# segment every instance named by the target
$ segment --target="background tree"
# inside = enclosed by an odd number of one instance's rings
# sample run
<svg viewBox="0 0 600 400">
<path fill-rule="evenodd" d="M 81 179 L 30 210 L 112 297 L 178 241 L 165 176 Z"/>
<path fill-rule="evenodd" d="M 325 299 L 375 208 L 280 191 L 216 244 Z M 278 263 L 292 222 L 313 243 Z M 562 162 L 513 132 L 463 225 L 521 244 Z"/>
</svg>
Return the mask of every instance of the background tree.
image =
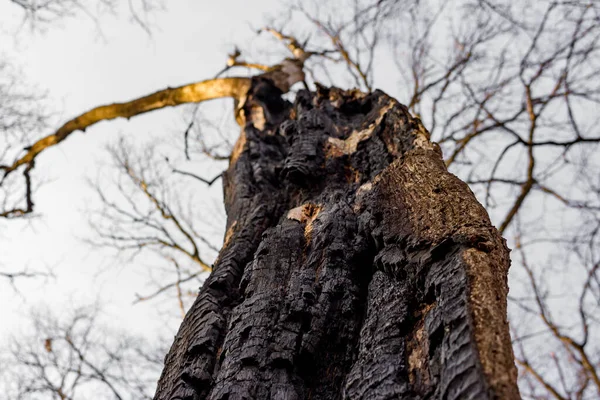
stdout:
<svg viewBox="0 0 600 400">
<path fill-rule="evenodd" d="M 31 30 L 45 30 L 50 25 L 64 20 L 82 15 L 97 21 L 99 16 L 103 14 L 111 14 L 115 15 L 121 12 L 124 4 L 114 0 L 94 0 L 90 1 L 82 0 L 47 0 L 43 1 L 31 0 L 11 0 L 9 1 L 21 10 L 23 24 L 26 24 Z M 153 12 L 163 8 L 163 2 L 160 0 L 129 0 L 127 4 L 129 18 L 141 27 L 149 34 L 151 33 L 151 25 L 150 18 Z"/>
<path fill-rule="evenodd" d="M 187 189 L 190 179 L 202 179 L 191 173 L 171 168 L 158 153 L 157 147 L 153 145 L 138 151 L 124 138 L 108 149 L 117 170 L 109 175 L 117 177 L 112 189 L 108 182 L 95 182 L 93 185 L 103 206 L 102 210 L 90 210 L 90 221 L 94 234 L 88 239 L 94 248 L 107 248 L 116 250 L 120 255 L 133 258 L 143 251 L 151 251 L 167 261 L 167 272 L 154 268 L 148 272 L 154 287 L 150 293 L 137 296 L 137 301 L 149 300 L 161 295 L 175 294 L 182 318 L 189 306 L 188 302 L 195 298 L 199 286 L 211 270 L 210 262 L 219 248 L 205 237 L 215 236 L 199 233 L 198 222 L 204 222 L 203 231 L 210 227 L 208 213 L 194 208 L 196 197 Z M 206 249 L 209 259 L 203 254 Z M 174 177 L 173 172 L 179 172 Z"/>
<path fill-rule="evenodd" d="M 162 367 L 162 350 L 154 349 L 142 340 L 125 332 L 111 332 L 111 328 L 104 327 L 98 322 L 101 312 L 98 306 L 80 308 L 57 316 L 47 310 L 37 310 L 31 317 L 31 326 L 27 327 L 27 332 L 20 337 L 14 339 L 10 345 L 10 353 L 2 358 L 2 362 L 11 368 L 3 368 L 2 377 L 4 381 L 3 396 L 7 399 L 53 399 L 66 400 L 93 397 L 99 399 L 147 399 L 151 398 L 155 375 Z"/>
</svg>

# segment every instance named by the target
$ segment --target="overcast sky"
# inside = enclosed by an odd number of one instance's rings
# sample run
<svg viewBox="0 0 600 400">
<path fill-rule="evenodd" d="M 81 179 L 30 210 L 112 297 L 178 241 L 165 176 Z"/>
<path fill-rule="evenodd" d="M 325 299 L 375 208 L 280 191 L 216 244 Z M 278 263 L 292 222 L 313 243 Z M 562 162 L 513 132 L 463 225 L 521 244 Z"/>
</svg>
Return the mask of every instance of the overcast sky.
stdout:
<svg viewBox="0 0 600 400">
<path fill-rule="evenodd" d="M 264 0 L 254 1 L 230 0 L 214 1 L 169 1 L 166 10 L 153 15 L 152 37 L 126 17 L 101 17 L 98 24 L 86 17 L 68 20 L 41 33 L 32 34 L 26 27 L 20 27 L 19 9 L 10 2 L 0 2 L 0 57 L 7 57 L 18 69 L 23 81 L 46 93 L 52 110 L 56 112 L 55 125 L 97 105 L 131 99 L 170 86 L 176 86 L 211 77 L 224 66 L 227 55 L 235 44 L 248 45 L 255 34 L 253 30 L 264 23 L 267 11 L 272 12 L 281 2 Z M 128 121 L 103 122 L 84 133 L 78 132 L 65 142 L 41 155 L 35 169 L 48 181 L 36 194 L 36 209 L 42 217 L 30 223 L 19 221 L 0 222 L 0 269 L 12 271 L 24 268 L 39 269 L 52 268 L 57 278 L 46 281 L 20 281 L 17 286 L 22 296 L 18 295 L 4 282 L 0 282 L 0 334 L 5 342 L 7 335 L 19 332 L 29 309 L 46 305 L 56 310 L 90 303 L 98 299 L 107 306 L 106 318 L 134 332 L 165 327 L 153 303 L 132 307 L 133 294 L 144 289 L 139 272 L 154 260 L 139 260 L 133 265 L 121 265 L 105 253 L 91 249 L 79 239 L 89 233 L 83 211 L 94 199 L 92 193 L 85 185 L 86 177 L 94 178 L 106 157 L 101 148 L 120 134 L 134 137 L 141 142 L 176 134 L 179 141 L 182 125 L 181 113 L 170 110 L 156 112 Z M 221 188 L 218 182 L 211 190 L 217 197 Z M 169 329 L 174 329 L 177 323 L 170 319 Z"/>
</svg>

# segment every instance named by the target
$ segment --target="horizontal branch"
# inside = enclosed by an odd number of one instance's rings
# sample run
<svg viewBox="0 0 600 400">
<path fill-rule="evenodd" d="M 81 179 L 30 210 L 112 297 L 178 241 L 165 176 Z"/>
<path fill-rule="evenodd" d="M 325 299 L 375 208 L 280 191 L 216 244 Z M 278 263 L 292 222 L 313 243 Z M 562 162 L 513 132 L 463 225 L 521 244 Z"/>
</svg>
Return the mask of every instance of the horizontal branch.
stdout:
<svg viewBox="0 0 600 400">
<path fill-rule="evenodd" d="M 37 141 L 31 146 L 26 148 L 26 154 L 19 158 L 11 165 L 0 165 L 0 169 L 4 170 L 4 177 L 24 164 L 31 164 L 38 155 L 47 148 L 55 145 L 63 141 L 72 133 L 79 130 L 84 131 L 89 127 L 101 121 L 119 118 L 128 118 L 165 107 L 174 106 L 187 103 L 194 103 L 225 97 L 242 98 L 249 89 L 252 81 L 248 78 L 235 78 L 218 78 L 190 84 L 174 88 L 168 88 L 128 102 L 99 106 L 72 119 L 60 127 L 56 132 Z"/>
</svg>

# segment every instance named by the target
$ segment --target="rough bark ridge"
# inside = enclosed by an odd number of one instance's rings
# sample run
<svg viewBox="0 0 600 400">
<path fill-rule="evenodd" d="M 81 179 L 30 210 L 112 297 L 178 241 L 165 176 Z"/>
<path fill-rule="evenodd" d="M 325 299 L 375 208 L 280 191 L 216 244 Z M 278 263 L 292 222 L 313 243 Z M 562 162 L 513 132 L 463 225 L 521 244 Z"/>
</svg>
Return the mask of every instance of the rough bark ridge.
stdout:
<svg viewBox="0 0 600 400">
<path fill-rule="evenodd" d="M 316 93 L 301 90 L 293 105 L 281 99 L 281 91 L 265 79 L 255 79 L 244 106 L 246 123 L 224 177 L 225 204 L 228 217 L 225 244 L 210 276 L 183 322 L 166 360 L 155 399 L 474 399 L 519 399 L 506 315 L 508 249 L 468 186 L 446 171 L 438 147 L 430 142 L 425 128 L 401 105 L 380 91 L 371 94 L 322 88 Z"/>
</svg>

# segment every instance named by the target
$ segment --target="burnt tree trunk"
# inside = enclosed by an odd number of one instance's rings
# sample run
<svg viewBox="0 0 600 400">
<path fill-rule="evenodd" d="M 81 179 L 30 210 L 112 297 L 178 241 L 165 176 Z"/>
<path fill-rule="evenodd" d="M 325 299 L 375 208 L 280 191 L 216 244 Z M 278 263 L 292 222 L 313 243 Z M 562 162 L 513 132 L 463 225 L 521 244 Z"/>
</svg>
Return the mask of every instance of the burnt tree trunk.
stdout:
<svg viewBox="0 0 600 400">
<path fill-rule="evenodd" d="M 519 399 L 508 325 L 506 307 L 509 254 L 505 243 L 468 187 L 446 169 L 439 151 L 418 119 L 412 117 L 405 107 L 378 90 L 373 94 L 322 88 L 316 93 L 301 90 L 293 105 L 281 98 L 281 92 L 266 79 L 255 79 L 243 109 L 247 122 L 234 151 L 224 181 L 225 204 L 228 217 L 225 242 L 213 270 L 183 322 L 166 360 L 155 399 L 324 399 Z"/>
</svg>

